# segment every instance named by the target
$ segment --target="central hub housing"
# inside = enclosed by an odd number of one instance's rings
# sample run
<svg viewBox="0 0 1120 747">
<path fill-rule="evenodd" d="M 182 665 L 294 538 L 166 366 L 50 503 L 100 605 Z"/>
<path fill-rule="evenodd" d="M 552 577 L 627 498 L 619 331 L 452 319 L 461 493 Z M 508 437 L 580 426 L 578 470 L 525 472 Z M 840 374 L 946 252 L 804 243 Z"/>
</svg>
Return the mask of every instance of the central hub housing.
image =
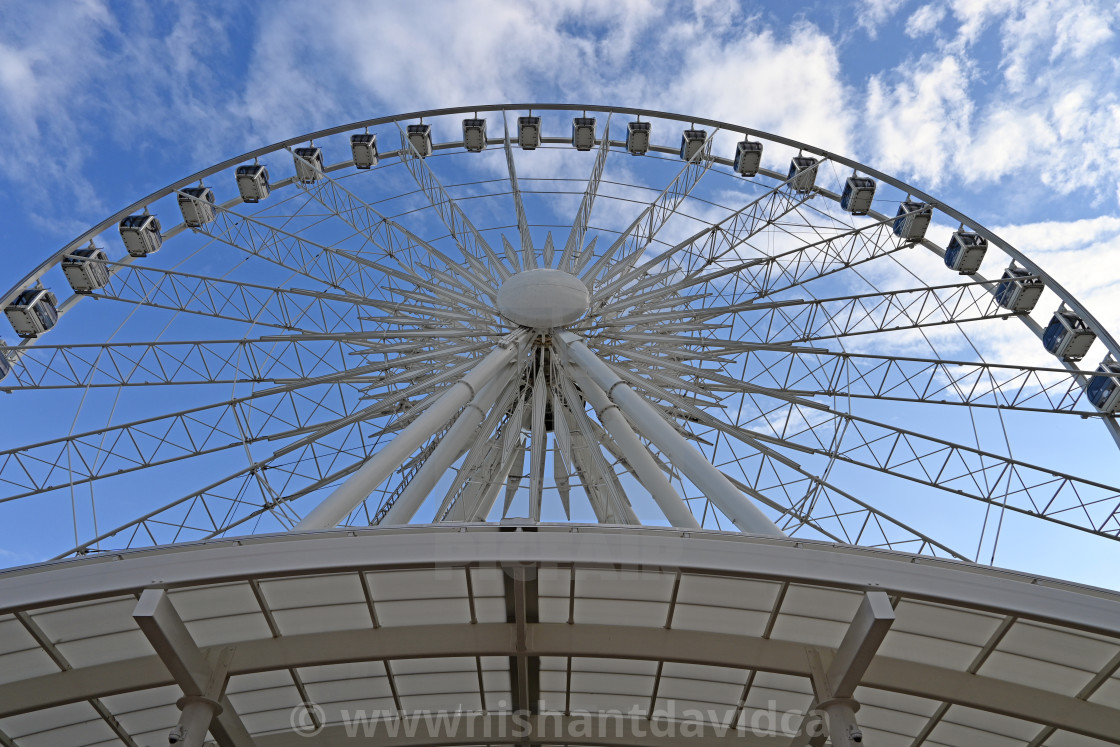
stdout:
<svg viewBox="0 0 1120 747">
<path fill-rule="evenodd" d="M 502 317 L 523 327 L 538 328 L 562 327 L 573 323 L 584 317 L 589 308 L 590 296 L 586 285 L 574 275 L 558 270 L 541 268 L 529 270 L 510 276 L 500 287 L 497 294 L 498 310 Z"/>
</svg>

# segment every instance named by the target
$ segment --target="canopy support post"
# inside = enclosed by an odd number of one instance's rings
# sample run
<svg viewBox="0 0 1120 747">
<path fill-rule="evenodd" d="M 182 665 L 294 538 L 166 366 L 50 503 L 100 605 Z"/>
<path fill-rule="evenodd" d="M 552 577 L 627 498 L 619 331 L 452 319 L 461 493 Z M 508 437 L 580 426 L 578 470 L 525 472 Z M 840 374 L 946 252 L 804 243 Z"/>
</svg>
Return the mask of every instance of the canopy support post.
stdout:
<svg viewBox="0 0 1120 747">
<path fill-rule="evenodd" d="M 224 694 L 235 647 L 219 648 L 210 659 L 200 650 L 163 589 L 150 588 L 144 590 L 133 612 L 133 618 L 184 693 L 177 704 L 181 711 L 180 721 L 169 734 L 168 742 L 179 747 L 202 747 L 208 730 L 222 747 L 252 747 L 254 741 Z"/>
<path fill-rule="evenodd" d="M 825 721 L 823 730 L 820 723 L 807 718 L 791 747 L 822 747 L 828 738 L 834 747 L 854 747 L 862 743 L 863 736 L 854 715 L 861 705 L 852 697 L 883 640 L 896 619 L 894 610 L 886 593 L 881 591 L 866 592 L 860 606 L 827 670 L 823 667 L 818 649 L 808 649 L 809 663 L 815 698 L 810 710 L 824 711 Z"/>
</svg>

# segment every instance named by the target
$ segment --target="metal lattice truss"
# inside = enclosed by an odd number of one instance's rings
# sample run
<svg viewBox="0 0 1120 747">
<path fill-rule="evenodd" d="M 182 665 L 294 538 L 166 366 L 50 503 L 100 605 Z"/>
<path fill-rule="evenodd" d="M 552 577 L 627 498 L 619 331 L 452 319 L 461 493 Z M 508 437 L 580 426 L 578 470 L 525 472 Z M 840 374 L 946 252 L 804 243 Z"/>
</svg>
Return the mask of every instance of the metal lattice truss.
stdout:
<svg viewBox="0 0 1120 747">
<path fill-rule="evenodd" d="M 1037 354 L 1008 359 L 1005 329 L 1015 328 L 1014 344 L 1040 348 L 1035 318 L 1000 304 L 995 280 L 947 275 L 936 244 L 896 232 L 893 208 L 919 191 L 855 165 L 900 192 L 862 217 L 836 205 L 850 161 L 777 138 L 770 143 L 820 154 L 806 171 L 765 170 L 745 179 L 719 153 L 734 125 L 712 126 L 685 161 L 673 146 L 653 145 L 644 158 L 626 158 L 621 113 L 605 113 L 603 131 L 574 169 L 545 169 L 519 146 L 519 124 L 503 110 L 503 126 L 481 154 L 466 154 L 460 142 L 426 145 L 404 129 L 406 118 L 384 120 L 383 142 L 400 143 L 367 172 L 314 159 L 288 142 L 250 155 L 298 167 L 259 204 L 207 202 L 178 182 L 157 197 L 211 217 L 169 230 L 160 254 L 100 261 L 108 280 L 63 302 L 60 327 L 42 340 L 2 348 L 11 366 L 0 388 L 35 409 L 38 396 L 74 397 L 74 422 L 10 433 L 0 449 L 0 506 L 56 505 L 73 515 L 73 534 L 56 544 L 60 555 L 278 530 L 522 518 L 738 529 L 968 559 L 995 547 L 1006 511 L 1029 516 L 1038 524 L 1120 538 L 1120 475 L 1082 467 L 1056 449 L 1052 459 L 1015 453 L 1015 421 L 1117 431 L 1114 417 L 1100 411 L 1084 393 L 1095 373 L 1064 361 L 1037 365 Z M 571 319 L 526 322 L 560 302 L 545 287 L 554 281 L 586 299 Z M 929 528 L 919 508 L 945 502 L 963 515 L 957 535 Z M 993 236 L 993 243 L 1074 308 L 1059 285 Z M 565 138 L 545 137 L 541 150 L 575 153 Z M 541 279 L 520 302 L 507 299 L 525 278 Z M 105 332 L 90 334 L 89 319 L 63 332 L 87 308 Z M 48 281 L 70 246 L 29 282 Z M 231 161 L 201 175 L 228 177 Z"/>
</svg>

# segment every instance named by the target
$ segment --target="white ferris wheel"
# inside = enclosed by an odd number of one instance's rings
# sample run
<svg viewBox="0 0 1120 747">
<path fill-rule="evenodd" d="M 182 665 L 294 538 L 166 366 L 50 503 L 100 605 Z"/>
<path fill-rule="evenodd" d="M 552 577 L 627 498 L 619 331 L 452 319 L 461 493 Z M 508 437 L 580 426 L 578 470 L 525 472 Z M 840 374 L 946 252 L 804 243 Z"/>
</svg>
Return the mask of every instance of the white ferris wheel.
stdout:
<svg viewBox="0 0 1120 747">
<path fill-rule="evenodd" d="M 228 549 L 304 536 L 375 538 L 400 568 L 417 569 L 409 544 L 493 529 L 540 536 L 540 551 L 571 572 L 569 624 L 577 623 L 577 569 L 630 542 L 624 529 L 666 528 L 677 538 L 733 532 L 765 547 L 812 547 L 933 562 L 992 563 L 1018 547 L 1075 546 L 1080 536 L 1120 540 L 1120 345 L 1079 302 L 1027 255 L 935 196 L 839 154 L 736 124 L 662 112 L 584 105 L 514 104 L 456 108 L 383 117 L 291 138 L 204 169 L 134 203 L 85 232 L 11 287 L 2 299 L 12 330 L 0 352 L 5 427 L 0 445 L 0 520 L 9 536 L 29 534 L 55 558 L 93 563 Z M 1033 745 L 1065 731 L 1106 740 L 1112 711 L 1060 714 L 1065 701 L 1085 703 L 1120 667 L 1116 657 L 1090 693 L 1053 693 L 1013 708 L 969 691 L 968 708 L 1044 724 Z M 502 690 L 515 705 L 545 709 L 550 657 L 567 660 L 566 707 L 577 697 L 572 676 L 596 645 L 526 643 L 520 638 Z M 900 616 L 911 598 L 991 611 L 1006 622 L 968 673 L 975 675 L 1019 620 L 1050 620 L 1051 598 L 1017 608 L 994 590 L 992 600 L 900 583 L 891 603 Z M 149 583 L 171 591 L 220 580 L 250 585 L 276 640 L 286 635 L 258 567 L 243 578 L 217 574 L 130 582 L 95 592 L 55 592 L 50 604 L 143 594 Z M 871 669 L 876 687 L 937 703 L 899 744 L 933 743 L 961 706 L 950 685 L 908 689 Z M 0 738 L 5 720 L 63 703 L 88 703 L 121 742 L 123 717 L 105 698 L 116 692 L 86 683 L 39 700 L 0 709 Z M 511 625 L 547 625 L 539 583 L 516 573 L 507 587 Z M 770 677 L 806 675 L 805 697 L 828 702 L 804 662 L 766 669 L 752 660 L 735 719 Z M 235 745 L 270 731 L 236 723 L 237 699 L 211 712 L 218 742 Z M 776 590 L 762 638 L 780 637 L 783 601 L 801 582 L 765 571 Z M 54 646 L 33 619 L 47 598 L 2 606 L 46 652 Z M 325 656 L 280 662 L 305 702 L 312 689 L 300 666 L 338 664 Z M 472 625 L 483 579 L 464 550 L 447 564 L 465 563 Z M 668 629 L 690 568 L 714 569 L 683 553 L 664 628 Z M 497 643 L 474 652 L 481 710 L 490 712 L 486 655 Z M 605 546 L 552 543 L 560 531 L 604 532 Z M 652 706 L 675 661 L 662 653 L 652 683 Z M 1115 630 L 1088 613 L 1071 626 L 1098 636 Z M 836 576 L 823 585 L 855 594 L 875 584 Z M 362 582 L 376 628 L 376 584 Z M 681 660 L 699 668 L 722 666 L 698 653 Z M 267 572 L 287 577 L 312 570 L 282 564 Z M 164 682 L 135 675 L 137 690 Z M 892 727 L 870 729 L 891 744 Z M 408 695 L 391 683 L 397 709 Z M 149 627 L 139 626 L 167 663 Z"/>
<path fill-rule="evenodd" d="M 48 544 L 61 555 L 289 529 L 524 518 L 726 528 L 976 559 L 993 550 L 1008 512 L 1116 539 L 1120 531 L 1118 476 L 1070 455 L 1088 442 L 1064 435 L 1072 420 L 1099 443 L 1118 439 L 1117 344 L 1079 303 L 1024 255 L 952 208 L 891 177 L 837 155 L 735 125 L 651 112 L 537 105 L 438 111 L 379 119 L 294 138 L 208 168 L 131 205 L 61 249 L 3 297 L 8 316 L 24 341 L 4 349 L 4 388 L 21 427 L 6 429 L 0 467 L 3 500 L 58 517 Z M 944 247 L 927 237 L 932 218 L 954 229 Z M 1089 350 L 1105 363 L 1080 369 Z"/>
</svg>

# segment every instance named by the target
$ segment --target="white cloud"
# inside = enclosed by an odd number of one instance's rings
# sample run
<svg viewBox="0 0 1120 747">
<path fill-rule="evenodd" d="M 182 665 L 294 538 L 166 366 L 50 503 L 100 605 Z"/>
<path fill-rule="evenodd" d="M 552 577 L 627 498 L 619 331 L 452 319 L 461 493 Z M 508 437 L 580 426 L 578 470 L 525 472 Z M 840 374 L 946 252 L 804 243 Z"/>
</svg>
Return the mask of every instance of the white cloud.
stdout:
<svg viewBox="0 0 1120 747">
<path fill-rule="evenodd" d="M 105 5 L 97 0 L 87 0 L 67 6 L 34 6 L 21 23 L 7 22 L 0 40 L 0 93 L 5 104 L 0 109 L 0 127 L 4 128 L 8 155 L 0 167 L 6 177 L 19 183 L 32 199 L 46 201 L 56 190 L 81 204 L 96 208 L 101 204 L 87 183 L 77 174 L 87 150 L 73 140 L 72 134 L 81 128 L 75 118 L 76 110 L 94 103 L 90 84 L 102 64 L 95 54 L 90 60 L 88 50 L 99 47 L 99 36 L 109 28 L 110 17 Z M 52 141 L 54 154 L 43 145 Z"/>
<path fill-rule="evenodd" d="M 244 90 L 245 111 L 256 126 L 274 136 L 302 131 L 343 116 L 369 115 L 371 107 L 389 112 L 452 106 L 476 102 L 529 101 L 542 94 L 563 98 L 601 94 L 604 83 L 633 50 L 636 38 L 662 11 L 646 1 L 603 4 L 582 1 L 509 3 L 484 0 L 469 4 L 444 2 L 429 5 L 426 18 L 421 18 L 412 7 L 399 4 L 381 5 L 374 14 L 365 3 L 341 2 L 322 7 L 316 35 L 290 23 L 301 4 L 286 4 L 264 19 L 254 47 L 251 75 Z"/>
<path fill-rule="evenodd" d="M 766 29 L 721 42 L 700 31 L 685 40 L 674 39 L 651 52 L 664 59 L 676 55 L 675 64 L 660 74 L 624 78 L 618 92 L 633 91 L 641 99 L 671 111 L 693 112 L 746 125 L 848 153 L 853 119 L 848 100 L 848 92 L 841 79 L 838 53 L 830 38 L 810 23 L 794 24 L 787 40 Z"/>
<path fill-rule="evenodd" d="M 916 38 L 934 33 L 939 25 L 945 17 L 947 12 L 945 6 L 940 4 L 931 3 L 918 8 L 907 20 L 905 32 L 910 38 Z"/>
<path fill-rule="evenodd" d="M 338 3 L 326 7 L 319 35 L 309 35 L 292 25 L 284 7 L 263 20 L 245 89 L 243 110 L 257 129 L 277 137 L 350 117 L 369 116 L 370 110 L 401 111 L 483 102 L 548 99 L 641 106 L 742 122 L 834 147 L 846 147 L 850 117 L 836 49 L 829 37 L 813 25 L 801 21 L 781 35 L 728 0 L 697 3 L 691 12 L 640 1 L 606 4 L 577 0 L 512 4 L 482 0 L 475 4 L 439 3 L 438 23 L 423 23 L 404 5 L 383 6 L 377 14 L 361 13 L 362 4 Z"/>
<path fill-rule="evenodd" d="M 1051 51 L 1050 60 L 1055 61 L 1068 53 L 1076 59 L 1081 59 L 1114 36 L 1109 24 L 1114 19 L 1088 4 L 1081 5 L 1061 14 L 1056 25 L 1056 43 Z"/>
<path fill-rule="evenodd" d="M 871 38 L 875 38 L 879 27 L 899 10 L 906 0 L 866 0 L 859 3 L 856 12 L 860 27 L 864 29 Z"/>
<path fill-rule="evenodd" d="M 967 94 L 969 74 L 965 64 L 955 57 L 929 53 L 923 56 L 911 67 L 894 71 L 891 75 L 875 75 L 869 80 L 866 106 L 868 119 L 867 147 L 876 153 L 875 163 L 887 170 L 913 176 L 935 186 L 943 181 L 953 167 L 954 153 L 969 140 L 974 104 Z"/>
<path fill-rule="evenodd" d="M 951 0 L 952 13 L 959 22 L 958 34 L 961 40 L 966 43 L 975 42 L 980 35 L 996 17 L 1008 14 L 1020 6 L 1021 0 Z"/>
<path fill-rule="evenodd" d="M 84 0 L 78 4 L 45 3 L 34 7 L 21 24 L 8 24 L 0 34 L 0 93 L 7 104 L 0 111 L 0 123 L 6 131 L 9 156 L 0 167 L 8 182 L 16 185 L 30 221 L 44 227 L 49 234 L 69 237 L 122 201 L 122 196 L 101 194 L 96 186 L 100 175 L 87 173 L 88 161 L 115 157 L 124 168 L 114 171 L 136 188 L 127 199 L 160 185 L 160 176 L 151 167 L 153 150 L 173 142 L 183 164 L 182 149 L 206 163 L 216 160 L 214 150 L 238 127 L 221 103 L 215 67 L 200 63 L 225 46 L 227 38 L 219 19 L 183 7 L 178 14 L 156 16 L 144 3 L 116 12 L 99 0 Z M 149 165 L 148 169 L 128 168 L 127 163 L 142 157 Z M 71 208 L 59 215 L 61 204 Z"/>
<path fill-rule="evenodd" d="M 932 4 L 919 8 L 910 19 L 907 33 L 916 38 L 938 28 L 934 50 L 870 77 L 865 106 L 873 125 L 864 145 L 873 162 L 935 187 L 951 181 L 974 186 L 996 184 L 1009 200 L 1033 193 L 1039 183 L 1062 195 L 1080 192 L 1091 202 L 1113 198 L 1114 165 L 1120 153 L 1120 67 L 1101 61 L 1118 58 L 1108 3 L 1095 0 L 1056 0 L 1029 4 L 1016 0 L 957 0 L 950 8 L 954 29 L 946 28 L 945 7 Z"/>
<path fill-rule="evenodd" d="M 7 98 L 0 117 L 22 157 L 3 165 L 8 179 L 31 188 L 22 199 L 50 205 L 63 194 L 92 219 L 107 209 L 84 166 L 93 148 L 149 162 L 153 148 L 189 155 L 194 167 L 240 149 L 329 125 L 395 111 L 487 101 L 546 99 L 643 106 L 735 121 L 847 153 L 925 186 L 1001 184 L 1002 191 L 1042 185 L 1063 195 L 1081 190 L 1088 201 L 1120 198 L 1113 175 L 1120 152 L 1120 66 L 1101 62 L 1116 57 L 1114 23 L 1105 0 L 1052 0 L 1040 4 L 1011 0 L 967 0 L 919 5 L 907 19 L 907 34 L 934 39 L 924 53 L 857 81 L 845 76 L 843 43 L 801 16 L 785 27 L 734 0 L 704 0 L 670 7 L 644 0 L 605 4 L 591 1 L 435 3 L 427 21 L 405 6 L 337 2 L 320 7 L 313 29 L 296 21 L 306 10 L 298 3 L 273 4 L 235 37 L 222 15 L 181 12 L 161 20 L 142 2 L 116 13 L 96 0 L 73 5 L 46 5 L 0 32 L 0 92 Z M 901 2 L 878 0 L 866 8 L 866 23 L 876 27 L 909 9 Z M 249 49 L 244 71 L 225 72 L 214 60 L 235 48 Z M 162 183 L 155 174 L 133 169 L 134 194 Z M 128 13 L 128 30 L 117 28 Z"/>
<path fill-rule="evenodd" d="M 993 182 L 1007 174 L 1037 165 L 1038 147 L 1024 147 L 1028 144 L 1041 144 L 1053 142 L 1053 133 L 1042 113 L 1018 111 L 1010 108 L 987 109 L 970 136 L 963 135 L 953 160 L 953 165 L 965 183 Z"/>
</svg>

